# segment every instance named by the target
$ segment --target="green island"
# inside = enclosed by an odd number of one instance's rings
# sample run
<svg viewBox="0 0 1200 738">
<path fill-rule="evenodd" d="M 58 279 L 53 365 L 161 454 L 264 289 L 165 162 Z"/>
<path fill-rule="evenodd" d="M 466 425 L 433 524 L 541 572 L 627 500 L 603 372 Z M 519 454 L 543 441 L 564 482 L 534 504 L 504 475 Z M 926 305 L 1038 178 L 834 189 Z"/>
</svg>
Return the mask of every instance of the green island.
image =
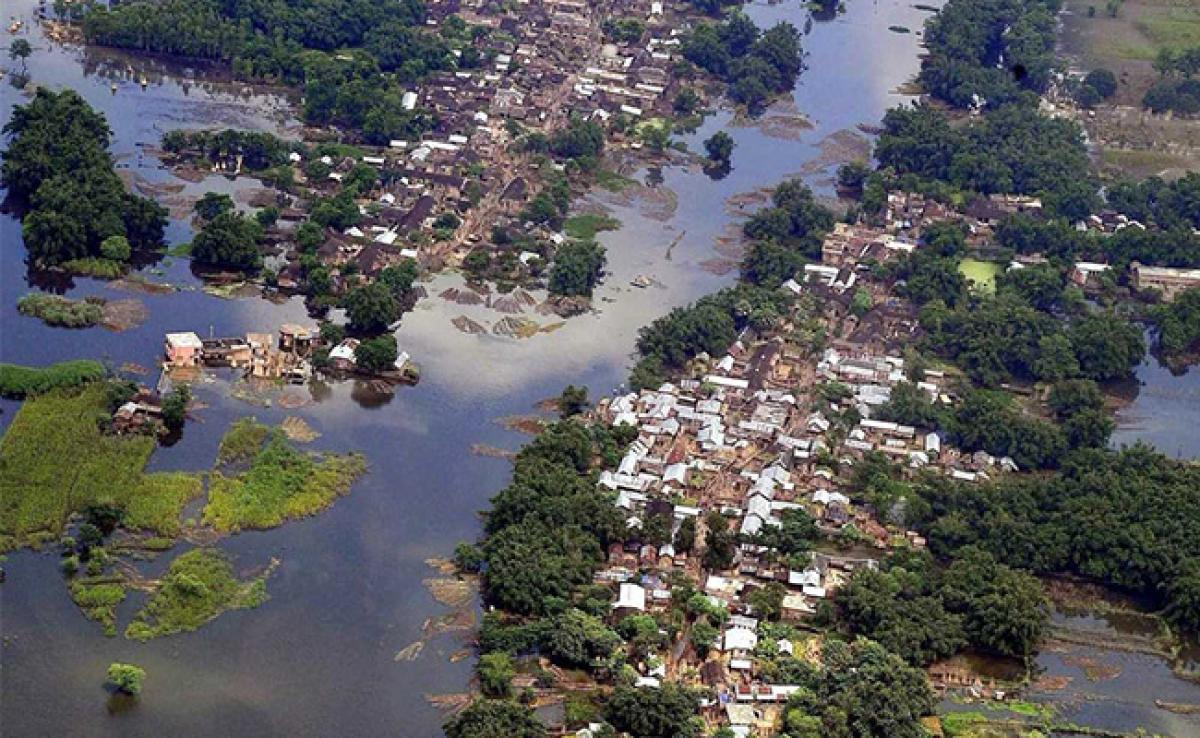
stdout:
<svg viewBox="0 0 1200 738">
<path fill-rule="evenodd" d="M 104 367 L 96 362 L 70 362 L 41 369 L 4 365 L 0 372 L 7 395 L 27 397 L 0 443 L 0 550 L 58 542 L 71 597 L 86 616 L 102 624 L 107 635 L 117 634 L 116 610 L 131 588 L 150 592 L 150 600 L 126 630 L 126 636 L 140 640 L 194 629 L 228 609 L 254 606 L 265 600 L 266 573 L 244 582 L 234 578 L 231 562 L 218 549 L 192 550 L 176 558 L 162 580 L 147 580 L 123 557 L 144 558 L 173 548 L 181 537 L 200 537 L 207 541 L 245 529 L 265 529 L 320 512 L 346 493 L 367 468 L 361 455 L 312 454 L 298 451 L 282 432 L 248 417 L 232 425 L 221 443 L 216 468 L 208 473 L 144 471 L 157 443 L 152 434 L 113 431 L 114 410 L 129 398 L 129 381 L 106 378 Z M 186 504 L 208 495 L 200 521 L 181 519 Z"/>
<path fill-rule="evenodd" d="M 32 293 L 21 298 L 18 302 L 18 310 L 21 314 L 38 318 L 48 325 L 75 328 L 89 327 L 100 323 L 104 316 L 103 306 L 104 302 L 102 298 L 93 298 L 82 300 L 74 300 L 44 293 Z"/>
<path fill-rule="evenodd" d="M 203 512 L 203 522 L 224 533 L 247 529 L 261 529 L 275 527 L 289 520 L 312 515 L 328 507 L 339 497 L 347 493 L 353 481 L 366 470 L 365 460 L 359 455 L 317 457 L 297 450 L 279 429 L 272 429 L 246 418 L 233 426 L 221 445 L 218 461 L 226 467 L 248 459 L 250 464 L 244 472 L 230 476 L 216 469 L 209 478 L 209 500 Z"/>
<path fill-rule="evenodd" d="M 128 638 L 144 641 L 157 637 L 195 630 L 224 612 L 235 609 L 247 609 L 259 606 L 267 600 L 266 573 L 244 580 L 238 579 L 227 556 L 217 549 L 201 548 L 183 553 L 174 560 L 142 610 L 137 613 L 125 632 Z"/>
</svg>

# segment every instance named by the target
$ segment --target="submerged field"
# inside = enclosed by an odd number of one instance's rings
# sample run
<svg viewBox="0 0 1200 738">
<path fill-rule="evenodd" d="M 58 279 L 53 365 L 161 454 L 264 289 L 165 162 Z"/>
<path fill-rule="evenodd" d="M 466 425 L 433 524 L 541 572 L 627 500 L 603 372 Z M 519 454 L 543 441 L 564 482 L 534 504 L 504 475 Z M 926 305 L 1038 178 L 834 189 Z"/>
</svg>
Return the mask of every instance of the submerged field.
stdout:
<svg viewBox="0 0 1200 738">
<path fill-rule="evenodd" d="M 0 550 L 36 544 L 57 538 L 63 531 L 69 516 L 95 503 L 108 502 L 124 507 L 135 496 L 165 491 L 177 500 L 177 488 L 171 484 L 145 484 L 143 471 L 155 446 L 155 439 L 145 436 L 112 436 L 104 434 L 99 425 L 108 415 L 105 383 L 93 383 L 81 389 L 61 389 L 25 401 L 0 443 Z M 141 521 L 151 529 L 162 519 L 163 502 L 156 500 L 142 510 Z"/>
</svg>

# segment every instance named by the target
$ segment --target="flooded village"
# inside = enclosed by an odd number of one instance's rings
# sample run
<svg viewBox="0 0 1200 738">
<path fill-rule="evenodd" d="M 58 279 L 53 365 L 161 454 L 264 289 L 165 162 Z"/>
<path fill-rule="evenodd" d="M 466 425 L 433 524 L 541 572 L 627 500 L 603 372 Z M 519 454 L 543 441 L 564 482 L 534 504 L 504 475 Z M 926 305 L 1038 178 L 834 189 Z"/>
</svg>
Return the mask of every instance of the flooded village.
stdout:
<svg viewBox="0 0 1200 738">
<path fill-rule="evenodd" d="M 528 440 L 495 421 L 528 414 L 568 383 L 592 388 L 590 421 L 634 438 L 615 466 L 596 476 L 595 492 L 614 499 L 629 542 L 610 545 L 592 583 L 606 592 L 606 624 L 662 614 L 698 593 L 717 628 L 706 643 L 681 637 L 633 662 L 639 687 L 678 683 L 703 689 L 706 729 L 740 736 L 777 734 L 788 699 L 802 688 L 773 667 L 781 654 L 820 663 L 817 623 L 856 570 L 877 569 L 891 554 L 928 548 L 900 513 L 860 502 L 853 474 L 881 457 L 908 475 L 931 474 L 974 486 L 1025 473 L 1011 457 L 957 449 L 944 435 L 876 417 L 897 390 L 946 409 L 960 400 L 955 369 L 929 365 L 910 351 L 921 335 L 918 310 L 875 272 L 920 248 L 927 227 L 946 220 L 963 224 L 970 245 L 983 247 L 1005 215 L 1040 211 L 1037 198 L 992 196 L 955 209 L 913 192 L 891 191 L 880 223 L 837 223 L 821 244 L 820 255 L 781 287 L 794 302 L 786 314 L 742 331 L 724 351 L 697 356 L 678 379 L 633 392 L 624 384 L 639 325 L 732 282 L 710 266 L 722 238 L 745 217 L 737 197 L 797 174 L 831 136 L 878 120 L 916 69 L 919 39 L 885 31 L 890 24 L 918 28 L 928 12 L 899 4 L 850 4 L 844 16 L 808 24 L 808 66 L 794 97 L 814 127 L 785 138 L 733 119 L 712 84 L 696 85 L 711 113 L 696 132 L 669 132 L 686 152 L 662 144 L 681 85 L 674 72 L 682 30 L 698 16 L 682 2 L 496 4 L 469 1 L 428 3 L 431 30 L 456 22 L 492 29 L 477 42 L 480 66 L 433 74 L 404 95 L 407 109 L 430 111 L 438 122 L 418 139 L 341 148 L 327 130 L 256 118 L 265 93 L 178 88 L 176 69 L 146 86 L 122 55 L 110 60 L 47 45 L 29 61 L 33 79 L 81 87 L 116 128 L 115 150 L 144 183 L 186 181 L 187 205 L 172 213 L 169 242 L 187 244 L 200 227 L 189 206 L 207 191 L 229 191 L 239 208 L 274 206 L 279 218 L 265 229 L 262 292 L 272 298 L 213 295 L 212 275 L 172 256 L 142 273 L 180 288 L 160 294 L 136 292 L 148 310 L 143 323 L 121 332 L 53 329 L 16 313 L 15 302 L 29 287 L 16 218 L 0 218 L 3 362 L 43 365 L 85 355 L 137 367 L 145 388 L 112 416 L 129 433 L 156 421 L 175 384 L 190 384 L 195 399 L 182 437 L 156 450 L 148 470 L 167 473 L 207 468 L 230 426 L 249 414 L 273 426 L 299 417 L 316 431 L 305 445 L 325 453 L 362 450 L 368 470 L 348 495 L 317 517 L 221 540 L 240 577 L 265 571 L 270 599 L 256 610 L 231 611 L 190 635 L 142 643 L 102 637 L 64 590 L 54 556 L 19 550 L 4 561 L 4 720 L 16 734 L 188 733 L 197 722 L 231 733 L 440 735 L 442 721 L 478 687 L 470 655 L 483 612 L 445 564 L 457 542 L 478 537 L 480 510 L 511 472 L 512 450 Z M 945 713 L 981 710 L 998 722 L 1034 717 L 1018 727 L 1079 724 L 1099 735 L 1196 735 L 1197 687 L 1173 673 L 1195 673 L 1195 651 L 1165 648 L 1157 622 L 1134 618 L 1137 638 L 1126 639 L 1125 607 L 1071 609 L 1062 597 L 1049 641 L 1032 666 L 968 656 L 935 663 L 925 671 Z M 411 305 L 393 325 L 397 357 L 382 370 L 359 367 L 359 338 L 323 328 L 344 318 L 341 308 L 316 310 L 308 277 L 319 265 L 337 298 L 408 262 L 418 266 Z M 572 217 L 601 213 L 616 221 L 593 236 L 608 251 L 606 274 L 585 302 L 551 294 L 547 282 Z M 283 142 L 268 181 L 286 168 L 293 185 L 262 189 L 264 169 L 188 140 L 161 151 L 164 133 L 243 128 L 248 119 Z M 603 144 L 607 171 L 582 171 L 515 143 L 564 131 L 572 121 L 623 122 Z M 573 694 L 595 686 L 547 662 L 548 672 L 513 676 L 514 691 L 529 691 L 557 734 L 596 738 L 602 726 L 564 727 Z M 1183 413 L 1198 403 L 1195 371 L 1173 378 L 1150 356 L 1143 373 L 1164 376 L 1124 411 L 1158 417 L 1143 402 L 1164 403 Z M 112 660 L 137 661 L 151 674 L 140 705 L 97 699 L 96 675 Z M 333 200 L 355 179 L 353 224 L 328 224 L 313 250 L 299 243 L 298 229 L 318 202 Z M 1196 271 L 1131 264 L 1128 282 L 1169 299 L 1200 282 Z M 698 171 L 702 139 L 727 126 L 739 140 L 733 172 L 718 182 Z M 811 552 L 781 558 L 766 541 L 799 518 L 811 518 L 821 543 Z M 728 566 L 710 567 L 700 557 L 717 515 L 739 539 Z M 811 11 L 795 4 L 756 3 L 745 8 L 764 27 L 783 16 L 801 25 Z M 569 183 L 573 205 L 553 221 L 531 218 L 562 177 Z M 1080 260 L 1069 277 L 1088 295 L 1105 288 L 1108 264 Z M 78 276 L 62 291 L 74 299 L 123 294 L 119 285 Z M 1143 224 L 1114 211 L 1081 226 L 1104 234 Z M 604 32 L 607 19 L 636 19 L 645 31 L 634 40 Z M 804 172 L 810 184 L 833 199 L 832 165 Z M 862 49 L 861 69 L 835 68 L 848 46 Z M 8 428 L 21 405 L 0 399 L 0 428 Z M 237 391 L 244 384 L 270 388 L 275 404 Z M 136 591 L 116 611 L 125 620 L 145 601 Z M 150 578 L 165 575 L 165 558 L 139 563 Z M 1040 259 L 1017 254 L 1002 270 L 1034 267 Z M 26 101 L 22 92 L 3 89 L 4 110 Z M 778 599 L 779 618 L 764 618 L 762 603 Z M 470 453 L 483 445 L 505 458 Z M 193 500 L 183 519 L 202 515 Z M 444 565 L 437 581 L 426 561 Z"/>
</svg>

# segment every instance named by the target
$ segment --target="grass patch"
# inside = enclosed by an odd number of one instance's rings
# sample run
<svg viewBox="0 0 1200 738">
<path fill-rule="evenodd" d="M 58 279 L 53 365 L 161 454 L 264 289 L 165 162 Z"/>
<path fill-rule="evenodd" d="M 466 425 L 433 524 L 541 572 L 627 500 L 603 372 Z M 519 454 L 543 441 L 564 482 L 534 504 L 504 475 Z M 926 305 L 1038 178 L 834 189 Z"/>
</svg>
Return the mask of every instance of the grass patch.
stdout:
<svg viewBox="0 0 1200 738">
<path fill-rule="evenodd" d="M 610 192 L 619 193 L 637 184 L 636 180 L 613 171 L 602 169 L 596 173 L 596 185 Z"/>
<path fill-rule="evenodd" d="M 169 247 L 165 252 L 167 256 L 179 258 L 188 258 L 192 255 L 193 244 L 190 242 L 185 242 Z"/>
<path fill-rule="evenodd" d="M 40 319 L 47 325 L 59 327 L 80 328 L 93 326 L 101 322 L 104 316 L 103 305 L 105 301 L 101 298 L 90 298 L 80 301 L 46 293 L 35 292 L 26 295 L 19 300 L 17 306 L 19 312 L 23 315 Z"/>
<path fill-rule="evenodd" d="M 977 289 L 986 294 L 992 294 L 995 289 L 995 279 L 1003 271 L 1003 265 L 974 259 L 963 259 L 959 265 L 959 272 L 974 284 Z"/>
<path fill-rule="evenodd" d="M 566 235 L 572 238 L 583 240 L 592 240 L 598 232 L 618 229 L 621 224 L 619 220 L 603 214 L 586 213 L 574 216 L 566 220 L 563 229 Z"/>
<path fill-rule="evenodd" d="M 1137 29 L 1159 48 L 1183 49 L 1200 45 L 1200 10 L 1193 7 L 1171 7 L 1162 12 L 1149 11 L 1134 24 Z"/>
<path fill-rule="evenodd" d="M 116 608 L 125 599 L 127 591 L 120 576 L 107 576 L 83 578 L 72 581 L 69 588 L 72 599 L 88 618 L 98 621 L 104 626 L 105 634 L 111 636 L 116 635 Z"/>
<path fill-rule="evenodd" d="M 264 424 L 259 423 L 253 418 L 244 418 L 235 422 L 225 434 L 219 446 L 217 462 L 220 466 L 249 462 L 254 459 L 261 450 L 270 433 L 270 428 Z"/>
<path fill-rule="evenodd" d="M 101 379 L 105 376 L 106 370 L 100 362 L 89 360 L 77 360 L 64 362 L 44 367 L 30 367 L 12 364 L 0 363 L 0 396 L 8 398 L 19 399 L 48 392 L 55 389 L 74 387 Z"/>
<path fill-rule="evenodd" d="M 94 257 L 67 260 L 60 265 L 62 269 L 76 275 L 108 279 L 118 278 L 124 274 L 127 268 L 126 264 L 113 260 Z"/>
<path fill-rule="evenodd" d="M 247 471 L 235 477 L 216 471 L 210 478 L 209 499 L 203 513 L 203 521 L 222 532 L 275 527 L 288 520 L 309 516 L 321 511 L 348 492 L 353 481 L 365 472 L 365 461 L 360 454 L 341 455 L 304 453 L 293 447 L 281 430 L 269 430 L 265 443 L 254 457 Z M 250 433 L 248 428 L 235 426 L 231 433 L 236 433 L 238 454 L 244 454 Z"/>
<path fill-rule="evenodd" d="M 99 423 L 108 417 L 106 383 L 95 382 L 81 389 L 57 391 L 27 399 L 0 442 L 0 550 L 56 538 L 61 534 L 69 515 L 94 503 L 111 503 L 125 508 L 140 486 L 144 469 L 155 446 L 155 439 L 145 436 L 109 436 L 102 433 Z"/>
<path fill-rule="evenodd" d="M 165 537 L 177 537 L 181 531 L 180 514 L 188 502 L 199 497 L 204 490 L 200 475 L 180 472 L 143 474 L 131 491 L 125 506 L 125 514 L 122 523 L 127 529 L 141 529 L 154 531 Z"/>
<path fill-rule="evenodd" d="M 156 637 L 193 631 L 228 610 L 256 607 L 267 599 L 265 575 L 243 581 L 238 579 L 228 558 L 217 549 L 203 548 L 186 552 L 175 559 L 145 606 L 135 617 L 126 630 L 126 637 L 143 641 Z"/>
</svg>

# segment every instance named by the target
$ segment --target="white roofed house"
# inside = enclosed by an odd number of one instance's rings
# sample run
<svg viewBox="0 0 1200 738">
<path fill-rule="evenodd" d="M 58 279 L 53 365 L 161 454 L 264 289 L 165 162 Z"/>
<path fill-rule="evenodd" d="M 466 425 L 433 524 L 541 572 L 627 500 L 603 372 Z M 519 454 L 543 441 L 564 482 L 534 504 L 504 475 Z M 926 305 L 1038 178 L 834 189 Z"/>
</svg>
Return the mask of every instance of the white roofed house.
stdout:
<svg viewBox="0 0 1200 738">
<path fill-rule="evenodd" d="M 641 585 L 630 583 L 621 583 L 617 601 L 613 603 L 613 610 L 617 615 L 635 612 L 644 612 L 646 607 L 646 590 Z"/>
</svg>

